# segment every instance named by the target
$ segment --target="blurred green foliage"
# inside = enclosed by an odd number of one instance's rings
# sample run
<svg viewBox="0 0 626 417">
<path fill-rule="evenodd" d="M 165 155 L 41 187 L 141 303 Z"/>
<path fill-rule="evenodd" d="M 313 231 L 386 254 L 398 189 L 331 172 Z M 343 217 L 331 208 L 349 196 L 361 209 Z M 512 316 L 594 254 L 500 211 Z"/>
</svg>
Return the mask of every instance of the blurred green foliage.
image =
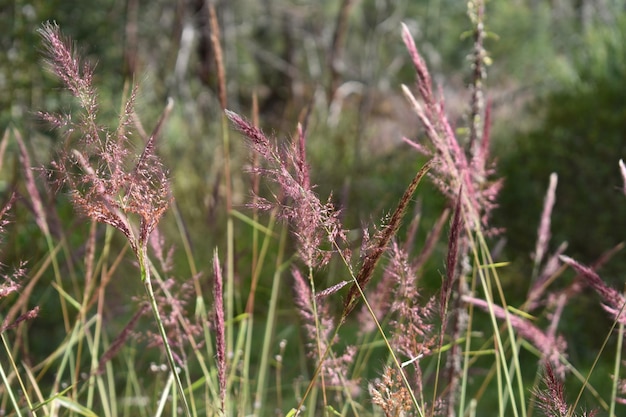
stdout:
<svg viewBox="0 0 626 417">
<path fill-rule="evenodd" d="M 341 105 L 337 124 L 328 123 L 330 101 L 323 93 L 329 82 L 329 51 L 341 1 L 238 0 L 216 4 L 223 34 L 230 108 L 250 115 L 251 94 L 259 93 L 261 123 L 279 139 L 293 132 L 299 113 L 309 106 L 311 113 L 308 145 L 313 178 L 323 199 L 332 192 L 337 203 L 343 205 L 349 227 L 358 228 L 363 222 L 378 221 L 394 203 L 420 160 L 410 152 L 397 152 L 399 132 L 378 138 L 377 125 L 386 122 L 416 126 L 416 119 L 407 119 L 395 101 L 401 83 L 413 83 L 414 75 L 399 36 L 399 22 L 407 23 L 445 95 L 462 86 L 470 71 L 466 58 L 472 41 L 463 35 L 469 28 L 465 3 L 451 0 L 389 1 L 362 0 L 351 7 L 337 66 L 340 83 L 354 82 L 358 87 Z M 624 64 L 623 32 L 618 19 L 606 25 L 606 10 L 583 16 L 584 3 L 570 4 L 535 1 L 531 2 L 488 2 L 486 11 L 487 47 L 494 63 L 489 70 L 488 93 L 505 99 L 498 107 L 507 107 L 506 97 L 526 91 L 531 98 L 531 112 L 517 107 L 502 120 L 495 120 L 494 139 L 501 155 L 500 173 L 508 179 L 501 197 L 500 223 L 507 227 L 511 257 L 525 257 L 532 250 L 538 218 L 549 172 L 558 171 L 560 180 L 554 224 L 555 240 L 570 240 L 572 250 L 590 260 L 621 239 L 620 196 L 616 160 L 624 156 L 623 68 Z M 0 21 L 7 30 L 0 40 L 3 58 L 0 62 L 0 129 L 12 124 L 29 133 L 36 165 L 47 165 L 55 143 L 49 129 L 36 121 L 36 111 L 64 111 L 71 108 L 69 97 L 58 94 L 58 84 L 43 69 L 38 29 L 43 21 L 56 21 L 77 44 L 88 62 L 97 63 L 96 76 L 104 122 L 113 124 L 129 80 L 141 84 L 137 111 L 146 130 L 150 129 L 169 94 L 177 103 L 159 148 L 170 168 L 177 202 L 195 253 L 204 255 L 221 242 L 224 197 L 220 132 L 220 112 L 215 95 L 215 70 L 207 37 L 207 17 L 201 1 L 181 3 L 158 0 L 153 2 L 97 0 L 93 2 L 12 0 L 0 9 Z M 235 203 L 240 208 L 248 201 L 250 180 L 244 170 L 250 159 L 239 137 L 232 135 Z M 460 93 L 447 101 L 461 125 L 466 108 Z M 429 195 L 423 197 L 427 216 L 435 217 L 441 201 Z M 164 227 L 170 237 L 181 233 L 170 216 Z M 528 133 L 517 133 L 516 126 L 535 127 Z M 620 16 L 618 4 L 608 16 Z M 64 210 L 62 216 L 73 216 L 71 210 Z M 403 134 L 415 136 L 415 131 L 405 130 Z"/>
<path fill-rule="evenodd" d="M 626 156 L 626 74 L 624 40 L 626 28 L 625 22 L 622 18 L 612 26 L 598 28 L 588 33 L 585 46 L 575 54 L 576 79 L 563 81 L 559 88 L 541 96 L 532 103 L 532 112 L 538 124 L 528 131 L 514 134 L 504 150 L 499 170 L 507 183 L 500 198 L 499 218 L 508 231 L 511 253 L 529 253 L 533 250 L 537 228 L 527 225 L 537 225 L 550 173 L 556 172 L 559 178 L 556 197 L 556 205 L 552 217 L 553 249 L 566 240 L 569 244 L 568 253 L 587 263 L 593 263 L 603 253 L 624 240 L 626 227 L 626 207 L 618 161 Z M 620 252 L 609 265 L 605 278 L 621 283 L 626 260 Z"/>
<path fill-rule="evenodd" d="M 414 72 L 400 38 L 400 22 L 408 24 L 459 126 L 463 126 L 467 103 L 463 90 L 470 70 L 467 58 L 472 41 L 463 35 L 469 28 L 465 3 L 454 0 L 362 0 L 352 6 L 337 64 L 339 84 L 358 86 L 341 104 L 337 123 L 330 123 L 332 99 L 325 94 L 331 79 L 329 52 L 340 1 L 287 0 L 234 0 L 217 2 L 225 52 L 229 107 L 248 116 L 253 94 L 258 93 L 262 126 L 281 140 L 293 133 L 301 111 L 310 108 L 308 152 L 314 184 L 323 201 L 329 194 L 342 208 L 348 228 L 355 229 L 366 223 L 378 223 L 397 201 L 423 159 L 399 142 L 401 134 L 417 137 L 415 118 L 406 117 L 397 101 L 401 83 L 414 83 Z M 598 6 L 597 15 L 583 16 L 584 2 L 531 1 L 488 1 L 486 10 L 487 48 L 493 60 L 487 81 L 487 92 L 496 102 L 494 135 L 499 162 L 497 175 L 506 178 L 495 223 L 506 228 L 508 259 L 526 261 L 534 246 L 543 197 L 551 171 L 560 174 L 553 220 L 553 248 L 564 239 L 571 243 L 568 253 L 590 263 L 604 251 L 624 239 L 626 212 L 617 162 L 626 155 L 626 59 L 623 7 L 615 2 L 608 22 Z M 72 100 L 58 91 L 58 83 L 43 70 L 40 40 L 36 32 L 43 21 L 55 21 L 79 46 L 85 60 L 97 64 L 95 74 L 105 123 L 114 123 L 129 82 L 140 83 L 137 112 L 145 129 L 150 130 L 168 95 L 177 103 L 158 148 L 171 172 L 176 203 L 184 223 L 182 231 L 170 212 L 162 224 L 167 243 L 176 243 L 175 271 L 188 271 L 180 241 L 181 234 L 188 235 L 199 270 L 209 270 L 209 255 L 215 246 L 224 245 L 224 197 L 220 110 L 215 94 L 216 78 L 211 49 L 207 42 L 207 18 L 201 6 L 205 1 L 0 0 L 0 23 L 4 29 L 0 41 L 0 130 L 14 125 L 23 131 L 35 156 L 33 164 L 47 166 L 57 138 L 35 117 L 38 111 L 68 111 Z M 45 244 L 30 220 L 28 208 L 20 203 L 3 258 L 8 265 L 34 251 L 45 257 Z M 231 134 L 235 207 L 244 212 L 250 196 L 249 155 L 239 135 Z M 249 290 L 250 229 L 237 227 L 239 297 Z M 425 237 L 444 203 L 433 187 L 419 187 L 424 217 L 418 236 Z M 61 192 L 57 211 L 70 239 L 79 247 L 87 232 Z M 442 246 L 427 268 L 434 286 L 439 284 L 446 249 Z M 46 340 L 63 336 L 58 317 L 48 316 L 50 321 L 40 321 Z M 7 163 L 1 171 L 6 184 L 18 183 L 17 164 Z M 505 272 L 521 282 L 516 290 L 527 290 L 526 270 L 510 268 Z M 377 126 L 386 121 L 410 127 L 382 135 Z M 49 290 L 35 294 L 35 303 L 45 306 L 53 301 Z M 129 294 L 126 281 L 115 281 L 113 294 Z M 129 306 L 111 305 L 112 314 L 133 314 Z M 516 94 L 525 94 L 527 108 L 507 100 Z M 571 329 L 576 346 L 585 333 Z M 14 144 L 10 144 L 9 159 L 15 162 Z M 625 270 L 624 261 L 608 275 Z M 268 294 L 268 287 L 262 283 L 258 293 Z M 290 309 L 285 319 L 294 319 Z"/>
</svg>

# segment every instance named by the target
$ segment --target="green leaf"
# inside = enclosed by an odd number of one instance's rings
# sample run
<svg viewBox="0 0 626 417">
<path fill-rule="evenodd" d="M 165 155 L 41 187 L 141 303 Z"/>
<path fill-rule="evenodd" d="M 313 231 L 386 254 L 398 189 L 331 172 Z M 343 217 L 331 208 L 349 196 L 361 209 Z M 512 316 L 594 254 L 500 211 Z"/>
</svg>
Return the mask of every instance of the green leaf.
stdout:
<svg viewBox="0 0 626 417">
<path fill-rule="evenodd" d="M 73 411 L 83 416 L 92 417 L 99 417 L 94 412 L 87 408 L 77 403 L 68 397 L 64 396 L 57 396 L 54 400 L 62 406 L 69 410 Z"/>
</svg>

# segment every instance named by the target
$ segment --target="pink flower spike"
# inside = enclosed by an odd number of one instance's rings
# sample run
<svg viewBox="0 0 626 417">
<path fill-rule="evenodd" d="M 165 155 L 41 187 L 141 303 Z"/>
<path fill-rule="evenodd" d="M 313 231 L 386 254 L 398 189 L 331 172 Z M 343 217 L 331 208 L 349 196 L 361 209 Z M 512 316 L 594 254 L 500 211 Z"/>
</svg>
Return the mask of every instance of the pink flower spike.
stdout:
<svg viewBox="0 0 626 417">
<path fill-rule="evenodd" d="M 556 198 L 556 189 L 558 181 L 558 177 L 556 173 L 552 173 L 550 176 L 549 186 L 545 196 L 544 203 L 538 234 L 534 256 L 534 260 L 536 268 L 540 264 L 544 256 L 547 251 L 547 247 L 550 239 L 550 227 L 552 210 L 554 206 Z"/>
<path fill-rule="evenodd" d="M 47 235 L 51 233 L 50 232 L 46 218 L 47 218 L 42 199 L 36 185 L 34 177 L 32 172 L 33 168 L 32 168 L 29 154 L 21 135 L 18 130 L 14 130 L 14 134 L 19 148 L 19 157 L 25 178 L 25 185 L 32 202 L 35 216 L 35 222 L 43 233 Z"/>
<path fill-rule="evenodd" d="M 414 148 L 421 154 L 428 157 L 432 157 L 432 152 L 426 147 L 420 144 L 409 138 L 403 136 L 402 140 L 410 146 Z"/>
<path fill-rule="evenodd" d="M 412 59 L 418 78 L 418 87 L 422 96 L 427 103 L 428 104 L 434 104 L 431 79 L 426 65 L 419 53 L 417 49 L 413 38 L 406 24 L 402 23 L 402 38 Z"/>
<path fill-rule="evenodd" d="M 591 286 L 604 300 L 606 304 L 604 307 L 609 313 L 615 316 L 620 323 L 626 324 L 626 317 L 623 313 L 626 300 L 622 294 L 613 288 L 609 286 L 601 279 L 597 273 L 590 268 L 580 264 L 573 259 L 563 255 L 559 257 L 561 261 L 571 267 L 580 275 L 585 279 L 589 286 Z"/>
<path fill-rule="evenodd" d="M 567 345 L 565 341 L 562 337 L 552 335 L 545 332 L 525 318 L 512 314 L 500 306 L 494 304 L 490 304 L 485 300 L 470 296 L 462 296 L 462 300 L 467 303 L 475 306 L 486 312 L 492 313 L 496 317 L 508 321 L 512 327 L 519 335 L 532 343 L 544 355 L 544 359 L 553 365 L 558 374 L 562 377 L 565 373 L 566 369 L 561 362 L 561 356 L 565 356 L 565 352 Z"/>
<path fill-rule="evenodd" d="M 223 277 L 218 255 L 217 250 L 215 250 L 213 259 L 214 279 L 215 326 L 216 336 L 216 349 L 217 355 L 218 377 L 220 392 L 220 397 L 222 410 L 224 410 L 224 406 L 226 394 L 226 367 L 225 321 L 223 299 Z"/>
</svg>

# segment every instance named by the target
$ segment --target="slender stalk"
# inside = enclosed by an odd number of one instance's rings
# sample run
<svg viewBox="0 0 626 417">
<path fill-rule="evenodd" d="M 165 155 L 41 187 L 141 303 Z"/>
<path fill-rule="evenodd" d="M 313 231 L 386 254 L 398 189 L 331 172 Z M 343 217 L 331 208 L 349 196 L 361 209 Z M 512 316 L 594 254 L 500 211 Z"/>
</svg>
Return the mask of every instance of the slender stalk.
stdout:
<svg viewBox="0 0 626 417">
<path fill-rule="evenodd" d="M 474 42 L 472 56 L 472 74 L 469 122 L 469 141 L 466 151 L 468 160 L 474 164 L 474 174 L 479 184 L 484 181 L 484 160 L 479 164 L 475 162 L 483 158 L 481 151 L 484 139 L 483 135 L 484 123 L 483 117 L 484 113 L 483 84 L 486 74 L 484 62 L 486 54 L 483 44 L 485 36 L 484 21 L 484 4 L 482 0 L 468 3 L 468 14 L 473 26 L 473 32 Z M 470 274 L 465 266 L 470 265 L 471 251 L 476 248 L 470 247 L 471 231 L 467 230 L 467 235 L 461 238 L 460 248 L 458 257 L 460 261 L 457 268 L 458 280 L 457 290 L 453 298 L 452 330 L 451 335 L 452 341 L 459 340 L 464 334 L 468 333 L 468 312 L 460 299 L 469 292 L 469 287 L 466 277 Z M 459 409 L 459 416 L 462 416 L 462 407 L 464 407 L 465 393 L 458 392 L 461 388 L 465 389 L 465 382 L 459 379 L 465 371 L 463 364 L 464 355 L 459 344 L 453 343 L 452 350 L 448 356 L 447 365 L 449 389 L 446 399 L 448 417 L 454 417 L 458 399 L 462 400 Z M 477 227 L 477 233 L 482 232 Z"/>
<path fill-rule="evenodd" d="M 286 242 L 287 232 L 286 228 L 282 228 L 276 264 L 269 303 L 268 316 L 267 316 L 259 368 L 257 379 L 257 387 L 255 397 L 254 409 L 255 413 L 261 411 L 264 403 L 267 390 L 266 383 L 269 368 L 270 354 L 270 347 L 275 325 L 278 306 L 279 292 L 282 270 L 285 267 L 282 265 Z M 278 394 L 282 388 L 277 385 Z"/>
<path fill-rule="evenodd" d="M 0 378 L 7 389 L 6 390 L 11 402 L 13 405 L 17 416 L 21 417 L 21 414 L 19 406 L 13 392 L 10 388 L 9 382 L 6 374 L 0 362 Z M 5 337 L 4 333 L 0 333 L 0 336 L 4 345 L 6 351 L 11 359 L 11 363 L 15 366 L 15 364 L 11 356 L 7 341 Z M 32 409 L 32 404 L 31 404 L 28 396 L 26 396 L 29 405 L 29 409 Z M 24 390 L 24 386 L 20 378 L 20 384 Z M 20 376 L 19 375 L 16 371 L 16 375 Z"/>
<path fill-rule="evenodd" d="M 624 324 L 620 322 L 618 328 L 618 335 L 616 351 L 614 371 L 613 372 L 613 383 L 611 395 L 611 399 L 609 413 L 609 417 L 615 417 L 615 409 L 617 394 L 619 379 L 619 372 L 622 360 L 622 350 L 624 335 Z"/>
<path fill-rule="evenodd" d="M 400 373 L 403 382 L 409 394 L 412 403 L 420 417 L 424 417 L 423 406 L 420 405 L 400 362 L 391 345 L 383 329 L 365 295 L 361 286 L 360 286 L 354 273 L 350 272 L 353 281 L 357 290 L 358 295 L 362 298 L 365 306 L 372 318 L 378 331 L 382 338 L 384 343 L 387 348 L 393 363 Z M 316 386 L 315 382 L 322 371 L 324 362 L 329 354 L 331 353 L 332 345 L 329 343 L 324 352 L 320 357 L 318 364 L 304 393 L 296 408 L 296 416 L 300 412 L 306 399 Z M 329 338 L 330 341 L 335 340 L 341 327 L 345 324 L 348 312 L 344 311 L 338 324 Z M 348 263 L 339 250 L 339 256 L 342 257 L 342 261 L 347 265 Z"/>
<path fill-rule="evenodd" d="M 325 409 L 328 404 L 324 372 L 323 373 L 324 367 L 323 365 L 326 357 L 330 352 L 334 337 L 327 341 L 323 341 L 323 334 L 320 323 L 316 297 L 316 289 L 315 282 L 313 278 L 313 270 L 311 266 L 309 267 L 308 279 L 311 286 L 311 305 L 313 316 L 315 322 L 316 340 L 316 345 L 318 357 L 323 358 L 319 364 L 321 372 L 318 373 L 321 380 L 322 395 L 324 407 Z M 327 349 L 323 350 L 322 342 L 327 343 Z"/>
<path fill-rule="evenodd" d="M 147 251 L 147 246 L 143 243 L 139 248 L 137 255 L 141 272 L 141 278 L 148 296 L 151 308 L 153 312 L 165 349 L 167 360 L 178 390 L 182 400 L 184 411 L 186 416 L 190 417 L 192 416 L 177 369 L 164 326 L 161 318 L 151 282 L 151 276 Z"/>
</svg>

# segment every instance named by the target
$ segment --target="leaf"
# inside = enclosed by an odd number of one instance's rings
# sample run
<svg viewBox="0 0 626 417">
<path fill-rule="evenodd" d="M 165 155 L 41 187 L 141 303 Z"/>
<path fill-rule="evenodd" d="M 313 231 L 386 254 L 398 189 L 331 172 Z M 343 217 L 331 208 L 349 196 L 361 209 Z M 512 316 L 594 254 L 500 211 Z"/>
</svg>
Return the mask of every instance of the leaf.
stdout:
<svg viewBox="0 0 626 417">
<path fill-rule="evenodd" d="M 58 396 L 54 400 L 67 409 L 88 417 L 99 417 L 94 412 L 87 408 L 77 403 L 68 397 L 64 396 Z"/>
</svg>

